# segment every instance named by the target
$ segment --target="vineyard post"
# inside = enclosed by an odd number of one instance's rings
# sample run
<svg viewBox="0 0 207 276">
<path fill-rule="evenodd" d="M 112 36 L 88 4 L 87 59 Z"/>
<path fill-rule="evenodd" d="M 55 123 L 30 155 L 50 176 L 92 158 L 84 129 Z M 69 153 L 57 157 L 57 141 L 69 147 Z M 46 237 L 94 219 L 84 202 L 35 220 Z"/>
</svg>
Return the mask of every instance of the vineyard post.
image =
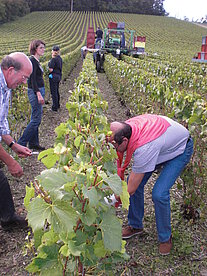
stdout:
<svg viewBox="0 0 207 276">
<path fill-rule="evenodd" d="M 71 14 L 73 11 L 73 0 L 71 0 Z"/>
</svg>

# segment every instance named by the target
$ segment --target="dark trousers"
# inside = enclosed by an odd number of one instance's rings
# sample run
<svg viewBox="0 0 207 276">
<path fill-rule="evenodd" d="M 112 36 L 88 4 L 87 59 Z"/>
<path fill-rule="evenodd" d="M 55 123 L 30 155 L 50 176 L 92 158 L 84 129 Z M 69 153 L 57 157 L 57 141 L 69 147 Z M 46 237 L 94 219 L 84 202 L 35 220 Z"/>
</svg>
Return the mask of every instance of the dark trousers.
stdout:
<svg viewBox="0 0 207 276">
<path fill-rule="evenodd" d="M 6 221 L 12 217 L 15 211 L 14 204 L 10 188 L 7 178 L 3 172 L 1 170 L 0 172 L 0 221 Z"/>
<path fill-rule="evenodd" d="M 60 81 L 57 81 L 53 79 L 49 79 L 50 87 L 50 89 L 52 97 L 53 104 L 52 105 L 52 110 L 58 111 L 57 110 L 60 106 L 60 100 L 59 89 L 59 85 Z"/>
</svg>

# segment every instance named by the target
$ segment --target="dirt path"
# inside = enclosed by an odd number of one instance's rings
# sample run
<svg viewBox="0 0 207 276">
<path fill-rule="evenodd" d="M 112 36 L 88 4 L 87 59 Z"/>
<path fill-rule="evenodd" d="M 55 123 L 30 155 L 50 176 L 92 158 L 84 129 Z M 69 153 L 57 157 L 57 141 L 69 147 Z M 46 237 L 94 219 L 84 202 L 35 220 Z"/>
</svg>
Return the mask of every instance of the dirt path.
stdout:
<svg viewBox="0 0 207 276">
<path fill-rule="evenodd" d="M 108 109 L 106 115 L 108 119 L 109 122 L 116 121 L 124 121 L 128 119 L 129 117 L 129 112 L 127 108 L 123 105 L 122 105 L 117 96 L 116 96 L 112 87 L 108 81 L 106 75 L 103 73 L 98 73 L 98 78 L 99 88 L 103 96 L 104 100 L 108 102 Z"/>
</svg>

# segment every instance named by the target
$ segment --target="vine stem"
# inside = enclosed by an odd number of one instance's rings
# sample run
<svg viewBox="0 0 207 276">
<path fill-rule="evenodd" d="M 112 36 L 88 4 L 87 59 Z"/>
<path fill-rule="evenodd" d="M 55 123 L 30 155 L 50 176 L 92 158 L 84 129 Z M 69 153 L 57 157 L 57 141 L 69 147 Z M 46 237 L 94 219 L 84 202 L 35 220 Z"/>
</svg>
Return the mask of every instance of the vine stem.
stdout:
<svg viewBox="0 0 207 276">
<path fill-rule="evenodd" d="M 98 176 L 98 169 L 97 167 L 96 174 L 94 180 L 93 186 L 97 186 L 95 184 L 97 180 Z"/>
<path fill-rule="evenodd" d="M 98 182 L 95 186 L 96 187 L 97 187 L 104 181 L 102 180 Z M 105 187 L 105 189 L 106 189 L 106 188 Z"/>
<path fill-rule="evenodd" d="M 94 148 L 92 145 L 91 149 L 92 147 L 91 151 L 91 155 L 90 162 L 88 163 L 92 164 L 93 162 L 92 163 L 93 158 L 93 154 Z"/>
<path fill-rule="evenodd" d="M 67 265 L 68 260 L 68 256 L 67 255 L 66 260 L 64 265 L 63 276 L 65 276 Z"/>
<path fill-rule="evenodd" d="M 52 204 L 52 202 L 50 198 L 48 193 L 46 192 L 41 188 L 37 179 L 35 179 L 34 182 L 34 186 L 38 194 L 44 199 L 46 203 L 51 204 Z"/>
<path fill-rule="evenodd" d="M 85 213 L 85 211 L 84 210 L 87 199 L 84 199 L 84 201 L 82 207 L 82 212 Z"/>
<path fill-rule="evenodd" d="M 81 221 L 80 217 L 77 223 L 76 227 L 74 231 L 76 233 L 77 230 L 81 222 Z"/>
<path fill-rule="evenodd" d="M 72 189 L 75 194 L 80 202 L 82 202 L 81 198 L 79 196 L 76 192 L 75 189 L 77 185 L 76 183 L 75 185 Z"/>
<path fill-rule="evenodd" d="M 92 165 L 95 165 L 100 162 L 103 158 L 103 156 L 101 157 L 97 160 L 92 163 Z"/>
</svg>

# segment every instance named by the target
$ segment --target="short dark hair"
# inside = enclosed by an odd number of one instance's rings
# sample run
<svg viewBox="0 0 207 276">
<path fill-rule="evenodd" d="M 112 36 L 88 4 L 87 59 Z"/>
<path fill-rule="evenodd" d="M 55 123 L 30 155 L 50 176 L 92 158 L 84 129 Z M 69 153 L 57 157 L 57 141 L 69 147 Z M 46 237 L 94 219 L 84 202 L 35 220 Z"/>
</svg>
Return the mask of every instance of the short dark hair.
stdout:
<svg viewBox="0 0 207 276">
<path fill-rule="evenodd" d="M 114 141 L 119 145 L 123 142 L 123 138 L 125 138 L 125 137 L 129 140 L 132 134 L 132 129 L 130 125 L 124 122 L 121 122 L 121 123 L 123 126 L 123 128 L 117 132 L 115 133 L 114 137 Z"/>
<path fill-rule="evenodd" d="M 59 51 L 60 49 L 60 47 L 58 45 L 54 45 L 52 49 L 54 51 Z"/>
<path fill-rule="evenodd" d="M 11 67 L 14 67 L 15 70 L 18 71 L 22 68 L 22 64 L 18 61 L 17 61 L 13 58 L 7 55 L 8 56 L 4 57 L 1 63 L 1 67 L 3 70 L 7 70 Z"/>
<path fill-rule="evenodd" d="M 37 49 L 40 44 L 43 44 L 45 47 L 45 42 L 41 40 L 32 40 L 30 43 L 29 47 L 29 51 L 31 55 L 35 55 Z"/>
</svg>

